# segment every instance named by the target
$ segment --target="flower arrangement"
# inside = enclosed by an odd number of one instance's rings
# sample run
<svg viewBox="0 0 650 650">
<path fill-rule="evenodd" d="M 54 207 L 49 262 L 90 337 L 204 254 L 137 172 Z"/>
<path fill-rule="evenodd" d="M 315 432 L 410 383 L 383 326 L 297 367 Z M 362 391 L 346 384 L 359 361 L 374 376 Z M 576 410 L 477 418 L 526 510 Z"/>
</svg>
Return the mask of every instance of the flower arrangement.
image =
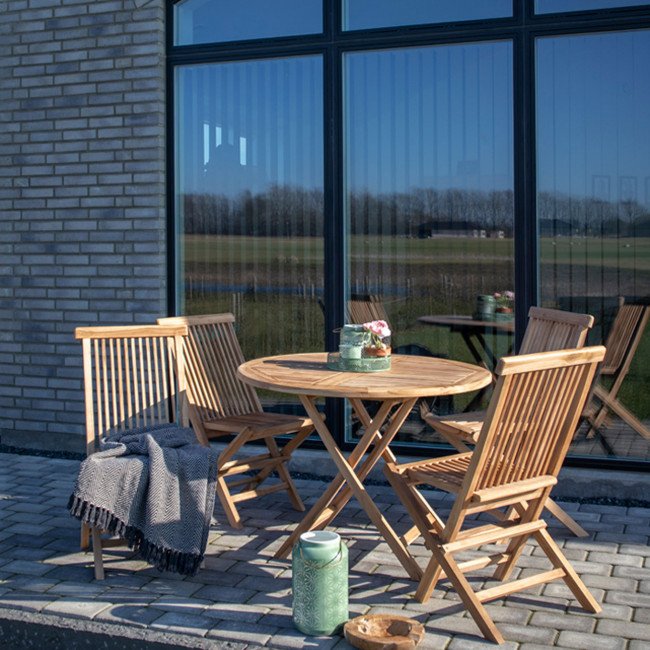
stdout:
<svg viewBox="0 0 650 650">
<path fill-rule="evenodd" d="M 514 292 L 510 291 L 505 291 L 500 293 L 496 291 L 493 295 L 496 301 L 497 310 L 506 311 L 512 311 L 514 308 L 514 302 L 515 296 Z"/>
<path fill-rule="evenodd" d="M 381 354 L 386 355 L 390 354 L 389 338 L 391 335 L 391 331 L 387 323 L 381 319 L 375 321 L 367 322 L 362 325 L 364 331 L 370 334 L 370 345 L 366 345 L 366 352 L 372 354 Z"/>
</svg>

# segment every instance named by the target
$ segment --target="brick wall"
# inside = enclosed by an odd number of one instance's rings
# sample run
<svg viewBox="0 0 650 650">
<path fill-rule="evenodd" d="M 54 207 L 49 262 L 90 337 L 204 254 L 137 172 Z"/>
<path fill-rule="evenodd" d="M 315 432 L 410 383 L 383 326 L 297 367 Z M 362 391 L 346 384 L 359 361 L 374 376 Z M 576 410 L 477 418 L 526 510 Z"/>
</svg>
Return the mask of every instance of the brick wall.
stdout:
<svg viewBox="0 0 650 650">
<path fill-rule="evenodd" d="M 149 322 L 166 313 L 165 118 L 164 0 L 123 0 L 83 2 L 76 0 L 0 0 L 0 351 L 0 442 L 17 446 L 77 450 L 83 449 L 83 411 L 80 344 L 73 339 L 74 326 Z"/>
</svg>

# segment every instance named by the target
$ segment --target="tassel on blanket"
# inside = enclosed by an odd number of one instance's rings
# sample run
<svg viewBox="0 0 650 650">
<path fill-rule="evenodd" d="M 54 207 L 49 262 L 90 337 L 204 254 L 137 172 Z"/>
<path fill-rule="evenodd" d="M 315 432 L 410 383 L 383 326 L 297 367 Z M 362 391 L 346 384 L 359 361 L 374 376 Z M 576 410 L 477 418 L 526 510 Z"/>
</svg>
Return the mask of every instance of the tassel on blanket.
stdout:
<svg viewBox="0 0 650 650">
<path fill-rule="evenodd" d="M 154 545 L 146 540 L 141 531 L 127 525 L 113 516 L 107 510 L 94 506 L 72 494 L 67 505 L 71 515 L 90 527 L 98 528 L 111 535 L 115 535 L 125 540 L 128 547 L 136 553 L 137 557 L 154 566 L 161 571 L 170 571 L 192 576 L 196 574 L 204 558 L 204 554 L 183 553 Z"/>
</svg>

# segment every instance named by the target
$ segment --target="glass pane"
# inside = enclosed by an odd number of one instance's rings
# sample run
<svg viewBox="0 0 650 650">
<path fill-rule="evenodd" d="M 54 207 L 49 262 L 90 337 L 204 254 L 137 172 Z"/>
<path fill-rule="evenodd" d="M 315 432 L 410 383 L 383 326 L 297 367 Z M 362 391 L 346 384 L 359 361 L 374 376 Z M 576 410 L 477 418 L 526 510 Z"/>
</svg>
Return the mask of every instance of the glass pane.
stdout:
<svg viewBox="0 0 650 650">
<path fill-rule="evenodd" d="M 178 242 L 179 313 L 190 314 L 233 312 L 245 357 L 249 359 L 268 355 L 323 348 L 324 317 L 317 301 L 323 285 L 323 169 L 322 68 L 320 56 L 183 66 L 176 70 L 176 209 L 179 231 Z"/>
<path fill-rule="evenodd" d="M 292 36 L 322 32 L 322 0 L 248 0 L 224 3 L 217 0 L 182 0 L 174 5 L 174 45 L 185 45 Z"/>
<path fill-rule="evenodd" d="M 432 2 L 432 0 L 402 0 L 398 3 L 394 0 L 343 0 L 343 30 L 350 30 L 391 27 L 396 26 L 475 20 L 512 16 L 512 0 L 449 0 Z"/>
<path fill-rule="evenodd" d="M 476 341 L 466 328 L 475 324 L 491 352 L 504 354 L 512 342 L 512 320 L 496 326 L 494 312 L 485 323 L 471 320 L 477 309 L 477 296 L 513 290 L 513 196 L 512 49 L 510 41 L 350 53 L 345 58 L 345 177 L 349 300 L 380 301 L 393 329 L 392 345 L 395 352 L 441 355 L 470 362 L 477 361 L 463 334 Z M 413 431 L 406 427 L 401 440 L 438 441 L 430 428 L 424 428 L 418 417 L 413 417 Z M 436 410 L 463 409 L 472 395 L 439 400 Z M 479 343 L 478 359 L 492 362 Z"/>
<path fill-rule="evenodd" d="M 647 0 L 536 0 L 535 5 L 535 12 L 540 14 L 561 12 L 582 11 L 609 8 L 617 8 L 635 6 L 640 6 L 648 4 Z"/>
<path fill-rule="evenodd" d="M 537 43 L 538 222 L 540 255 L 540 298 L 543 305 L 591 313 L 596 319 L 589 341 L 593 343 L 605 342 L 621 298 L 630 303 L 650 296 L 650 121 L 650 31 L 625 32 L 542 38 Z M 650 458 L 650 443 L 616 416 L 595 436 L 588 436 L 583 428 L 576 437 L 571 453 L 585 455 Z M 648 424 L 650 416 L 647 388 L 650 383 L 650 327 L 646 330 L 618 396 L 628 409 Z"/>
</svg>

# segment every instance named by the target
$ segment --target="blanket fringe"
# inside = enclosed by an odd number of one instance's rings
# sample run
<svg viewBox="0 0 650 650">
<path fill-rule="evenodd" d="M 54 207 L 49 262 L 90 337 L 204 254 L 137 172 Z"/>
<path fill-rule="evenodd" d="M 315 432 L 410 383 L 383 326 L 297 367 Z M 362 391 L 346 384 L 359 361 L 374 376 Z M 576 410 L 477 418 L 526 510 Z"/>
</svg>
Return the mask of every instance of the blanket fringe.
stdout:
<svg viewBox="0 0 650 650">
<path fill-rule="evenodd" d="M 146 539 L 139 529 L 127 525 L 107 510 L 96 506 L 72 494 L 67 505 L 71 515 L 90 527 L 94 527 L 125 540 L 129 548 L 135 551 L 138 557 L 162 571 L 171 571 L 192 576 L 197 573 L 204 558 L 203 554 L 184 553 L 156 545 Z"/>
</svg>

